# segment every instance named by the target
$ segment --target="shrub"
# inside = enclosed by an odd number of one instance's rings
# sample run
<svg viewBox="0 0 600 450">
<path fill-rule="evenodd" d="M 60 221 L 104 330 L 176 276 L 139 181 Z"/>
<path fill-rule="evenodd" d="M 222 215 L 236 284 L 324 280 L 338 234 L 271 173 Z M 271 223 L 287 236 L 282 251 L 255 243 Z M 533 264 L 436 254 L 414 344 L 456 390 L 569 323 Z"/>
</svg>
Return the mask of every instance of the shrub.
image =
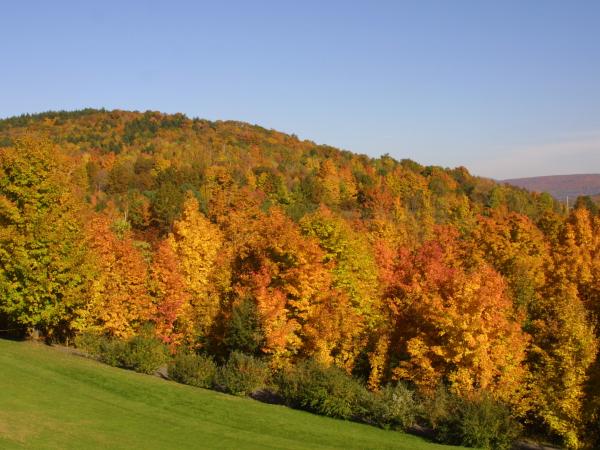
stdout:
<svg viewBox="0 0 600 450">
<path fill-rule="evenodd" d="M 366 392 L 361 403 L 362 411 L 362 421 L 385 428 L 392 427 L 398 427 L 405 430 L 416 422 L 416 414 L 418 407 L 414 392 L 404 385 L 400 383 L 395 386 L 389 385 L 384 388 L 379 392 L 372 393 Z"/>
<path fill-rule="evenodd" d="M 181 351 L 174 358 L 170 363 L 168 367 L 168 373 L 169 377 L 178 382 L 194 386 L 205 388 L 211 388 L 214 384 L 217 367 L 214 361 L 209 357 L 192 353 Z"/>
<path fill-rule="evenodd" d="M 419 414 L 425 423 L 435 430 L 443 422 L 452 414 L 453 404 L 456 398 L 448 392 L 445 386 L 440 384 L 435 391 L 433 395 L 420 398 L 419 404 L 420 404 Z"/>
<path fill-rule="evenodd" d="M 236 352 L 232 352 L 226 364 L 219 368 L 217 372 L 216 383 L 223 391 L 240 396 L 245 396 L 265 386 L 269 375 L 269 367 L 265 362 L 255 357 Z"/>
<path fill-rule="evenodd" d="M 257 309 L 255 304 L 252 300 L 244 299 L 233 306 L 231 317 L 228 324 L 224 338 L 224 344 L 229 351 L 239 351 L 248 354 L 255 355 L 259 354 L 260 350 L 264 345 L 264 333 L 261 327 Z"/>
<path fill-rule="evenodd" d="M 335 367 L 325 367 L 313 361 L 308 361 L 299 364 L 295 367 L 284 371 L 278 375 L 276 382 L 279 393 L 289 406 L 310 411 L 323 415 L 346 419 L 362 415 L 361 406 L 364 402 L 366 390 L 363 386 L 340 369 Z"/>
<path fill-rule="evenodd" d="M 153 336 L 144 334 L 135 336 L 126 341 L 125 348 L 121 358 L 121 367 L 131 369 L 141 373 L 152 374 L 161 366 L 167 362 L 168 358 L 168 353 L 164 344 L 159 340 Z"/>
<path fill-rule="evenodd" d="M 77 348 L 82 350 L 93 356 L 98 355 L 100 343 L 100 340 L 104 338 L 104 337 L 97 334 L 89 333 L 83 333 L 76 336 L 74 342 Z"/>
<path fill-rule="evenodd" d="M 103 335 L 90 333 L 85 333 L 76 337 L 75 344 L 76 342 L 77 347 L 83 350 L 95 358 L 104 363 L 112 366 L 121 367 L 125 352 L 126 342 Z"/>
<path fill-rule="evenodd" d="M 519 436 L 521 432 L 521 427 L 519 423 L 514 420 L 507 406 L 494 400 L 487 395 L 476 401 L 467 401 L 462 403 L 462 407 L 459 414 L 460 420 L 460 427 L 461 443 L 464 445 L 489 449 L 500 450 L 512 448 L 512 444 Z"/>
<path fill-rule="evenodd" d="M 519 437 L 521 430 L 520 424 L 513 419 L 508 407 L 484 393 L 477 397 L 472 399 L 461 398 L 440 390 L 429 405 L 436 419 L 435 421 L 429 421 L 436 434 L 436 438 L 441 442 L 449 444 L 455 444 L 488 449 L 499 450 L 510 449 L 514 441 Z"/>
<path fill-rule="evenodd" d="M 99 340 L 99 344 L 96 357 L 102 362 L 116 367 L 123 367 L 123 361 L 125 357 L 127 342 L 112 338 L 105 337 Z"/>
<path fill-rule="evenodd" d="M 135 336 L 125 341 L 114 338 L 101 335 L 89 334 L 83 334 L 76 339 L 76 345 L 84 350 L 102 362 L 110 365 L 134 370 L 138 372 L 150 374 L 154 373 L 157 369 L 167 361 L 168 355 L 166 348 L 163 343 L 148 332 L 144 331 L 143 334 Z"/>
</svg>

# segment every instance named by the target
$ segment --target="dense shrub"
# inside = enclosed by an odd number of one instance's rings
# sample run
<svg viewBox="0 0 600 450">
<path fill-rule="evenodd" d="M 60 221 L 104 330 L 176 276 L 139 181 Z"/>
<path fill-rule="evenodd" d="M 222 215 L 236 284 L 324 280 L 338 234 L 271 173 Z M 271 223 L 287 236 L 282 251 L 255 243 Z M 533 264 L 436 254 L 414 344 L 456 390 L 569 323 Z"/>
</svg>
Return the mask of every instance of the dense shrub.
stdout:
<svg viewBox="0 0 600 450">
<path fill-rule="evenodd" d="M 509 409 L 505 405 L 494 400 L 487 396 L 475 401 L 462 401 L 457 420 L 459 427 L 462 445 L 476 447 L 481 447 L 487 449 L 510 449 L 514 441 L 519 437 L 521 430 L 521 426 L 512 417 Z"/>
<path fill-rule="evenodd" d="M 264 361 L 252 356 L 237 352 L 233 352 L 226 363 L 218 369 L 216 379 L 217 386 L 224 391 L 239 396 L 246 396 L 266 385 L 269 375 L 269 367 Z"/>
<path fill-rule="evenodd" d="M 327 416 L 348 419 L 362 415 L 361 406 L 364 402 L 366 391 L 363 386 L 340 369 L 335 367 L 325 367 L 313 361 L 308 361 L 299 364 L 295 367 L 285 370 L 276 377 L 278 392 L 289 406 L 310 411 Z"/>
<path fill-rule="evenodd" d="M 126 342 L 121 340 L 102 335 L 91 333 L 84 333 L 76 337 L 75 342 L 77 347 L 83 350 L 91 356 L 106 364 L 113 366 L 121 366 L 126 350 L 125 351 Z"/>
<path fill-rule="evenodd" d="M 101 337 L 100 335 L 89 333 L 83 333 L 76 336 L 74 340 L 75 346 L 79 349 L 84 351 L 92 355 L 97 355 L 98 351 L 97 351 Z"/>
<path fill-rule="evenodd" d="M 127 353 L 127 343 L 117 339 L 105 338 L 100 340 L 97 355 L 99 360 L 103 363 L 118 367 L 123 367 L 126 353 Z"/>
<path fill-rule="evenodd" d="M 256 304 L 251 300 L 247 299 L 243 299 L 240 303 L 233 306 L 231 315 L 224 338 L 224 344 L 229 351 L 239 351 L 247 354 L 256 355 L 260 353 L 260 349 L 264 346 L 264 333 L 261 327 Z"/>
<path fill-rule="evenodd" d="M 399 384 L 395 386 L 388 385 L 380 391 L 373 393 L 365 391 L 361 403 L 361 420 L 367 423 L 379 426 L 384 428 L 393 427 L 398 427 L 405 430 L 415 423 L 418 405 L 413 391 L 409 389 L 403 384 Z"/>
<path fill-rule="evenodd" d="M 433 395 L 421 397 L 418 402 L 420 406 L 419 411 L 420 418 L 429 426 L 434 429 L 438 429 L 438 426 L 448 419 L 448 417 L 452 414 L 453 404 L 455 397 L 451 395 L 443 385 L 439 385 Z"/>
<path fill-rule="evenodd" d="M 507 406 L 495 400 L 485 393 L 471 399 L 461 398 L 451 394 L 443 389 L 439 389 L 434 397 L 428 401 L 424 402 L 424 411 L 429 424 L 435 431 L 437 440 L 444 443 L 462 445 L 487 449 L 499 450 L 510 449 L 514 441 L 519 437 L 521 430 L 520 424 L 514 420 Z"/>
<path fill-rule="evenodd" d="M 217 368 L 215 363 L 210 357 L 182 351 L 175 355 L 174 359 L 169 363 L 168 370 L 169 377 L 178 382 L 194 386 L 205 388 L 211 388 L 214 384 Z"/>
<path fill-rule="evenodd" d="M 168 354 L 166 348 L 163 343 L 148 332 L 133 337 L 126 341 L 101 335 L 87 334 L 83 334 L 76 339 L 76 345 L 84 350 L 102 362 L 113 366 L 125 368 L 137 371 L 143 373 L 152 374 L 162 365 L 166 363 L 168 359 Z"/>
<path fill-rule="evenodd" d="M 149 335 L 137 335 L 126 341 L 125 351 L 122 357 L 122 367 L 134 370 L 138 372 L 150 374 L 154 373 L 157 369 L 168 361 L 168 353 L 166 347 L 161 341 L 154 337 Z"/>
</svg>

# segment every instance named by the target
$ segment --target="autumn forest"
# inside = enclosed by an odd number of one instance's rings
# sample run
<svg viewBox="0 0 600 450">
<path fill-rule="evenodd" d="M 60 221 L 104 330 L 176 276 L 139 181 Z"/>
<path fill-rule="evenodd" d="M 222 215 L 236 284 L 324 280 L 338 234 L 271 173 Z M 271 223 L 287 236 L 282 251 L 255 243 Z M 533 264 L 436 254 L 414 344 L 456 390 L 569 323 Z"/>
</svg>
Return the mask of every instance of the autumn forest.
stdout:
<svg viewBox="0 0 600 450">
<path fill-rule="evenodd" d="M 464 399 L 485 395 L 507 407 L 514 419 L 529 433 L 572 448 L 597 446 L 600 416 L 600 361 L 598 357 L 600 300 L 600 215 L 590 199 L 582 199 L 570 210 L 551 197 L 474 176 L 465 168 L 448 169 L 384 156 L 374 159 L 241 122 L 210 121 L 153 112 L 83 110 L 22 116 L 0 120 L 0 328 L 11 335 L 36 336 L 49 342 L 73 345 L 79 335 L 96 335 L 125 340 L 149 330 L 173 354 L 189 350 L 224 362 L 233 351 L 261 359 L 274 373 L 310 360 L 327 367 L 337 367 L 375 393 L 389 384 L 402 383 L 421 396 L 433 396 L 441 387 Z"/>
</svg>

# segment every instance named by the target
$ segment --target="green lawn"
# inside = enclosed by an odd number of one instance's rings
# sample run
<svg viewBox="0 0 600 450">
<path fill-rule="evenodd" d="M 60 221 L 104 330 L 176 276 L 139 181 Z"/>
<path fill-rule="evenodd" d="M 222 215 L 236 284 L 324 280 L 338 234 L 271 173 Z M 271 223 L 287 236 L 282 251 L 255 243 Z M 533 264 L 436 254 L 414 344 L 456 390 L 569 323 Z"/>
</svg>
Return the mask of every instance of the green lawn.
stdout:
<svg viewBox="0 0 600 450">
<path fill-rule="evenodd" d="M 249 448 L 265 449 L 308 448 L 356 448 L 365 449 L 388 448 L 417 450 L 422 449 L 448 449 L 452 447 L 432 444 L 413 436 L 354 423 L 321 417 L 307 413 L 183 385 L 111 367 L 45 345 L 0 340 L 0 448 L 68 449 L 105 448 L 149 449 L 224 448 L 230 449 Z"/>
</svg>

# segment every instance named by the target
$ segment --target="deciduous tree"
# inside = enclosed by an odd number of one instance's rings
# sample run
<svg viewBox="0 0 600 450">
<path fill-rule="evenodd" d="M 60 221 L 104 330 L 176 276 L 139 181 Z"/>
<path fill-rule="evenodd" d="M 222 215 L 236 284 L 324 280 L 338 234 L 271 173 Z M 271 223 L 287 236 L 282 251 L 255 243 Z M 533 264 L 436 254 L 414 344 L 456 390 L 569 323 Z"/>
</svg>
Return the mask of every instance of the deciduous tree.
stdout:
<svg viewBox="0 0 600 450">
<path fill-rule="evenodd" d="M 75 328 L 79 310 L 86 301 L 86 291 L 91 272 L 83 230 L 83 208 L 76 195 L 80 190 L 74 181 L 74 174 L 78 169 L 77 162 L 67 159 L 57 151 L 56 147 L 47 141 L 24 137 L 13 147 L 0 150 L 0 311 L 18 325 L 37 330 L 48 336 L 58 335 L 63 337 Z"/>
</svg>

